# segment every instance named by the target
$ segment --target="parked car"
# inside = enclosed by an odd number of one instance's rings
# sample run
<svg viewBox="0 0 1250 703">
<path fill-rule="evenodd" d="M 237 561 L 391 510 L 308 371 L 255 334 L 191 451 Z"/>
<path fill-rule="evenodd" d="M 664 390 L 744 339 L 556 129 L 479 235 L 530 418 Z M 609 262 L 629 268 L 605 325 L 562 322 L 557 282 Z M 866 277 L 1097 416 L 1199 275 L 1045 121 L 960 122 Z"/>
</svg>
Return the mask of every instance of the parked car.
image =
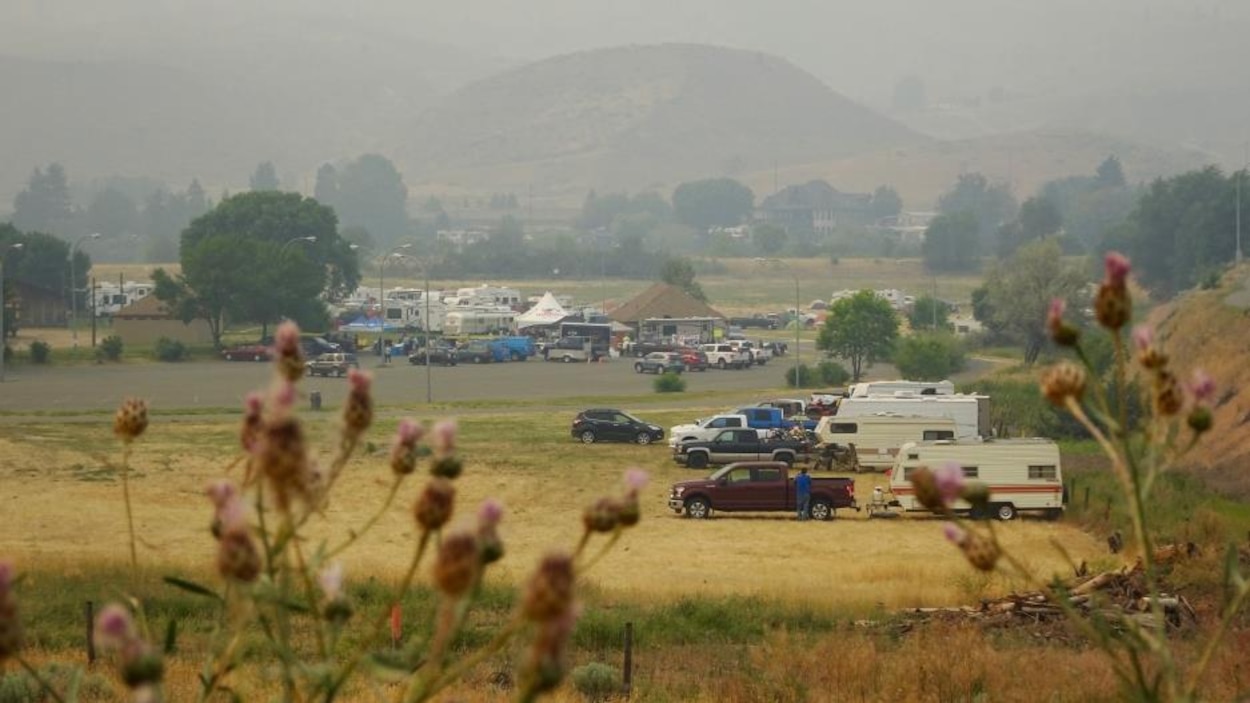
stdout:
<svg viewBox="0 0 1250 703">
<path fill-rule="evenodd" d="M 722 370 L 730 368 L 741 369 L 751 366 L 752 362 L 750 355 L 737 349 L 730 344 L 722 342 L 701 345 L 699 349 L 706 354 L 711 365 Z"/>
<path fill-rule="evenodd" d="M 797 508 L 793 480 L 785 463 L 777 462 L 744 462 L 727 465 L 706 478 L 679 482 L 672 485 L 668 502 L 669 508 L 692 519 L 708 519 L 714 510 L 725 512 L 743 511 L 756 512 L 783 511 L 794 512 Z M 817 520 L 832 520 L 838 508 L 858 509 L 853 479 L 837 477 L 813 477 L 811 483 L 810 516 Z"/>
<path fill-rule="evenodd" d="M 561 338 L 554 343 L 545 345 L 542 351 L 545 359 L 549 361 L 559 361 L 565 363 L 591 361 L 597 361 L 600 357 L 599 353 L 595 352 L 589 338 L 569 336 Z"/>
<path fill-rule="evenodd" d="M 596 408 L 581 411 L 572 422 L 571 436 L 585 444 L 590 444 L 600 441 L 627 441 L 645 445 L 664 439 L 664 431 L 662 427 L 645 421 L 620 410 L 604 408 Z"/>
<path fill-rule="evenodd" d="M 272 348 L 268 345 L 257 343 L 241 344 L 228 347 L 222 349 L 221 354 L 222 358 L 227 361 L 267 361 L 272 359 Z"/>
<path fill-rule="evenodd" d="M 409 363 L 415 365 L 426 365 L 427 361 L 427 356 L 431 363 L 446 366 L 455 366 L 457 362 L 456 354 L 454 349 L 449 347 L 436 347 L 429 349 L 421 348 L 408 356 Z"/>
<path fill-rule="evenodd" d="M 775 439 L 771 437 L 761 438 L 757 429 L 725 429 L 709 440 L 683 442 L 674 449 L 673 460 L 680 464 L 692 468 L 703 468 L 710 465 L 727 464 L 742 461 L 773 461 L 791 465 L 798 461 L 807 461 L 812 444 L 806 439 L 796 440 L 784 435 Z"/>
<path fill-rule="evenodd" d="M 680 354 L 672 352 L 652 352 L 634 363 L 634 368 L 637 373 L 642 373 L 646 372 L 660 374 L 670 372 L 680 374 L 686 369 Z"/>
<path fill-rule="evenodd" d="M 501 345 L 493 344 L 484 340 L 474 340 L 455 350 L 455 355 L 457 363 L 468 363 L 481 364 L 507 360 L 508 354 L 505 348 Z"/>
<path fill-rule="evenodd" d="M 693 371 L 705 371 L 710 367 L 710 363 L 706 353 L 694 348 L 684 347 L 677 351 L 681 358 L 687 369 Z"/>
<path fill-rule="evenodd" d="M 336 376 L 341 377 L 346 376 L 349 369 L 360 367 L 355 354 L 339 352 L 333 352 L 320 355 L 306 363 L 306 369 L 309 376 Z"/>
</svg>

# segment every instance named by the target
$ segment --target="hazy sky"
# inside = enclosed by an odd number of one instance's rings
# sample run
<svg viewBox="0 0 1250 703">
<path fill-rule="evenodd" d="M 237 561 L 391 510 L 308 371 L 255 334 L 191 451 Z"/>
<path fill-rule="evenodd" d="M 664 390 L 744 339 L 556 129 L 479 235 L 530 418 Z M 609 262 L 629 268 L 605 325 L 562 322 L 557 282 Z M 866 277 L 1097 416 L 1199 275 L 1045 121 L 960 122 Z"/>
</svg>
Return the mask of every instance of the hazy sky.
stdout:
<svg viewBox="0 0 1250 703">
<path fill-rule="evenodd" d="M 468 50 L 479 58 L 521 61 L 606 45 L 674 41 L 719 44 L 780 54 L 849 95 L 877 104 L 887 101 L 894 83 L 907 73 L 921 75 L 937 98 L 982 94 L 994 87 L 1029 95 L 1079 94 L 1088 90 L 1127 90 L 1241 79 L 1234 67 L 1250 58 L 1244 39 L 1250 29 L 1250 3 L 1243 0 L 784 0 L 525 0 L 459 0 L 448 2 L 402 0 L 3 0 L 0 52 L 63 57 L 106 57 L 142 51 L 146 45 L 168 47 L 187 37 L 193 42 L 247 23 L 313 22 L 431 41 Z"/>
</svg>

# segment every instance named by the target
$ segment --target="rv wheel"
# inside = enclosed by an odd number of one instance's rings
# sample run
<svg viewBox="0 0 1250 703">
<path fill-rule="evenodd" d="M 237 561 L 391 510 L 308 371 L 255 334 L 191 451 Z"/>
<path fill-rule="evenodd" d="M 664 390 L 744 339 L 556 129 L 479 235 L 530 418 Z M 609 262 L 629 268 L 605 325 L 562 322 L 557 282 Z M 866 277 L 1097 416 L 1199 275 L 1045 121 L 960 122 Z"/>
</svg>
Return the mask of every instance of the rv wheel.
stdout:
<svg viewBox="0 0 1250 703">
<path fill-rule="evenodd" d="M 1007 503 L 997 504 L 995 510 L 995 514 L 998 519 L 1002 521 L 1008 521 L 1014 519 L 1017 514 L 1013 504 Z"/>
</svg>

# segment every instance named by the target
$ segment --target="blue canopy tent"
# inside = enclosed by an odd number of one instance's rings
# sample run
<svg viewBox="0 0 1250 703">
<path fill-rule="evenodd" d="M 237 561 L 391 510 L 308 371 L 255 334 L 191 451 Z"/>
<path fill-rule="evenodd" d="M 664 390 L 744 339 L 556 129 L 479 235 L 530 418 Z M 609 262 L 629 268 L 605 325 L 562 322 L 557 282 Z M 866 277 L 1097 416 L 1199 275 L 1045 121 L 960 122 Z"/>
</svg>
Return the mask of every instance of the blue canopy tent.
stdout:
<svg viewBox="0 0 1250 703">
<path fill-rule="evenodd" d="M 398 332 L 404 329 L 401 325 L 386 321 L 381 318 L 375 317 L 372 318 L 361 316 L 350 322 L 340 326 L 339 330 L 343 332 L 372 333 Z"/>
</svg>

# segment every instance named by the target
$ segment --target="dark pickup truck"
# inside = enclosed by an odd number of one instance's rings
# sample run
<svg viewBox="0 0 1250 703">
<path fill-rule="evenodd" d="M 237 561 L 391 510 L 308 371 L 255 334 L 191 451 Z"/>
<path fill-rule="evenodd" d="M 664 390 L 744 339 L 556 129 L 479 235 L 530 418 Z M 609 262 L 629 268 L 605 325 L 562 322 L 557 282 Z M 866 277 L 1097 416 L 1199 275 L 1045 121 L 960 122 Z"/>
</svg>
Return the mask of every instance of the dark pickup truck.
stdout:
<svg viewBox="0 0 1250 703">
<path fill-rule="evenodd" d="M 690 518 L 703 519 L 710 517 L 713 511 L 736 512 L 797 511 L 793 479 L 789 474 L 789 466 L 779 462 L 740 462 L 723 467 L 707 478 L 679 482 L 672 485 L 668 503 L 671 509 Z M 831 520 L 839 508 L 859 509 L 856 502 L 854 480 L 848 478 L 812 477 L 810 516 L 818 520 Z"/>
<path fill-rule="evenodd" d="M 807 461 L 811 446 L 810 441 L 800 440 L 761 438 L 755 428 L 741 429 L 726 429 L 707 441 L 694 441 L 682 443 L 674 447 L 674 461 L 690 468 L 703 468 L 710 465 L 719 465 L 745 461 L 773 461 L 791 465 L 798 461 Z"/>
</svg>

